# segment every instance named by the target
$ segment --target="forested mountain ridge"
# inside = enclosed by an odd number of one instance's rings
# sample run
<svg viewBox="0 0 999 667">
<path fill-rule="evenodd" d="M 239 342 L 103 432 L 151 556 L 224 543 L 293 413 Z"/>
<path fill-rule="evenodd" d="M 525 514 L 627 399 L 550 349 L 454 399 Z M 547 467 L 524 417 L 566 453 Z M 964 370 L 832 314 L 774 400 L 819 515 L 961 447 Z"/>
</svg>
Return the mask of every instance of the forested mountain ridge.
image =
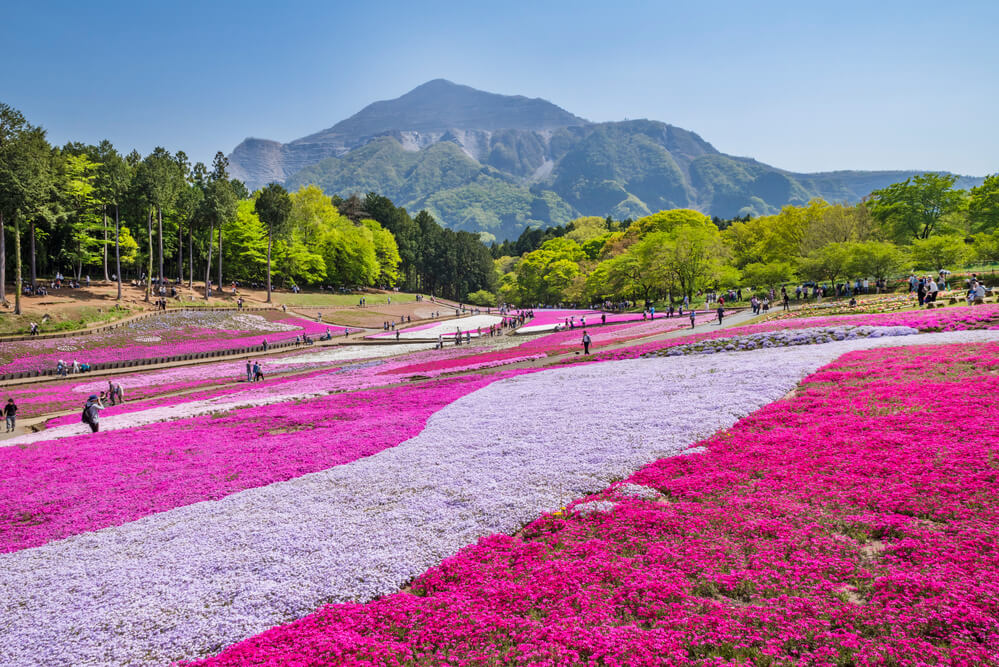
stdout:
<svg viewBox="0 0 999 667">
<path fill-rule="evenodd" d="M 315 183 L 331 195 L 376 191 L 412 210 L 426 209 L 450 228 L 486 233 L 498 239 L 515 238 L 525 227 L 558 225 L 582 215 L 638 218 L 663 209 L 690 208 L 721 217 L 772 214 L 787 204 L 802 204 L 815 197 L 838 202 L 855 202 L 872 191 L 909 177 L 920 171 L 843 171 L 807 174 L 790 172 L 748 158 L 726 155 L 693 132 L 651 119 L 592 124 L 545 100 L 488 93 L 439 79 L 427 83 L 394 100 L 376 102 L 330 128 L 286 144 L 260 139 L 246 139 L 230 155 L 233 175 L 254 188 L 274 180 L 293 188 Z M 961 178 L 959 188 L 981 183 L 981 179 Z"/>
</svg>

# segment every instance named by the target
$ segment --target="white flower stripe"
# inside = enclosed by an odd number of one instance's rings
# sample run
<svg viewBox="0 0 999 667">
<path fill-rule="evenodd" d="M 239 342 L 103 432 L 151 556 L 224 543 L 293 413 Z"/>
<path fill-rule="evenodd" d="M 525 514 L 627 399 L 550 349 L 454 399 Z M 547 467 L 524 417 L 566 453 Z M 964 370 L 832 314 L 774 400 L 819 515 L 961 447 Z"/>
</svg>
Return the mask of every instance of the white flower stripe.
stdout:
<svg viewBox="0 0 999 667">
<path fill-rule="evenodd" d="M 803 376 L 850 350 L 905 345 L 999 341 L 999 331 L 972 331 L 838 342 L 817 346 L 590 364 L 549 370 L 502 380 L 454 402 L 433 416 L 420 436 L 373 456 L 322 472 L 153 515 L 131 523 L 0 556 L 0 609 L 5 625 L 0 645 L 3 664 L 77 665 L 158 663 L 201 656 L 335 601 L 363 601 L 398 590 L 401 585 L 485 534 L 512 532 L 543 513 L 602 488 L 651 461 L 684 452 L 693 443 L 790 391 Z"/>
</svg>

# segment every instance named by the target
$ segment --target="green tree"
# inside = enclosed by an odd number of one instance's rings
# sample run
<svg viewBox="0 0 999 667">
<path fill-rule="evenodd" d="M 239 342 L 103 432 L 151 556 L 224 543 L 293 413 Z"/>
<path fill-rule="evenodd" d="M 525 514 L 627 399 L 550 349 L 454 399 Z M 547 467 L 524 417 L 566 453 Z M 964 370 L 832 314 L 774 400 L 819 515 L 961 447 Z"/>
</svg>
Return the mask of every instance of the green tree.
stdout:
<svg viewBox="0 0 999 667">
<path fill-rule="evenodd" d="M 139 168 L 136 178 L 151 209 L 148 218 L 147 228 L 149 237 L 149 258 L 148 262 L 149 278 L 146 291 L 146 300 L 148 300 L 151 289 L 153 270 L 152 222 L 154 210 L 158 224 L 158 278 L 161 285 L 164 277 L 164 249 L 163 210 L 173 205 L 184 183 L 183 165 L 163 147 L 156 147 L 150 155 L 145 158 Z"/>
<path fill-rule="evenodd" d="M 97 237 L 100 231 L 96 210 L 99 205 L 95 183 L 100 165 L 92 161 L 86 154 L 63 154 L 63 176 L 60 180 L 63 195 L 68 205 L 68 210 L 65 216 L 69 224 L 70 245 L 63 248 L 62 256 L 76 267 L 75 275 L 79 280 L 83 265 L 91 265 L 98 261 L 101 242 Z"/>
<path fill-rule="evenodd" d="M 101 205 L 106 221 L 108 208 L 112 208 L 114 212 L 115 268 L 117 291 L 116 300 L 121 300 L 122 294 L 121 255 L 120 206 L 127 195 L 131 179 L 131 171 L 127 163 L 108 140 L 103 140 L 97 148 L 99 166 L 96 178 L 96 196 Z M 107 232 L 105 227 L 104 260 L 105 275 L 107 279 Z"/>
<path fill-rule="evenodd" d="M 742 279 L 752 287 L 772 287 L 793 282 L 797 279 L 795 266 L 789 262 L 771 262 L 769 263 L 752 263 L 745 266 L 742 271 Z"/>
<path fill-rule="evenodd" d="M 959 208 L 964 192 L 952 189 L 957 177 L 950 174 L 939 174 L 930 172 L 914 176 L 903 182 L 890 185 L 883 189 L 872 192 L 870 196 L 870 212 L 874 219 L 881 224 L 892 238 L 899 242 L 906 243 L 918 239 L 927 239 L 933 234 L 942 217 Z"/>
<path fill-rule="evenodd" d="M 982 185 L 975 187 L 971 189 L 968 204 L 968 211 L 972 222 L 977 230 L 987 232 L 999 231 L 999 174 L 994 174 L 986 177 Z"/>
<path fill-rule="evenodd" d="M 267 271 L 266 275 L 267 287 L 267 303 L 271 303 L 271 260 L 272 240 L 275 234 L 283 232 L 292 208 L 291 198 L 285 189 L 277 183 L 271 183 L 261 190 L 255 204 L 255 210 L 257 214 L 267 227 L 268 242 L 267 247 Z"/>
<path fill-rule="evenodd" d="M 839 279 L 848 276 L 851 258 L 851 243 L 830 243 L 820 248 L 807 257 L 803 258 L 799 263 L 799 272 L 801 276 L 811 280 L 820 281 L 826 280 L 833 284 Z"/>
<path fill-rule="evenodd" d="M 53 175 L 50 157 L 51 149 L 45 137 L 45 130 L 29 124 L 21 113 L 5 104 L 0 103 L 0 219 L 0 235 L 2 237 L 4 221 L 8 219 L 12 222 L 14 235 L 15 279 L 15 314 L 21 314 L 22 262 L 20 243 L 21 221 L 34 219 L 48 204 L 53 186 Z"/>
<path fill-rule="evenodd" d="M 692 298 L 697 290 L 710 285 L 717 277 L 728 254 L 717 227 L 706 217 L 704 221 L 679 226 L 669 233 L 668 239 L 664 242 L 662 251 L 665 257 L 666 266 L 682 294 Z"/>
<path fill-rule="evenodd" d="M 380 285 L 391 286 L 395 285 L 399 277 L 399 267 L 401 259 L 397 243 L 393 235 L 388 230 L 383 228 L 375 219 L 363 219 L 360 224 L 371 232 L 376 256 L 379 266 L 379 274 L 377 281 Z"/>
<path fill-rule="evenodd" d="M 219 226 L 219 247 L 221 251 L 221 227 L 235 216 L 237 211 L 237 201 L 226 171 L 228 162 L 221 152 L 217 152 L 213 164 L 213 172 L 209 175 L 205 188 L 203 203 L 204 214 L 209 223 L 209 229 L 206 260 L 205 299 L 209 298 L 209 289 L 211 278 L 211 266 L 214 231 L 215 225 Z M 218 288 L 221 289 L 221 270 Z"/>
<path fill-rule="evenodd" d="M 962 265 L 970 255 L 970 250 L 963 237 L 957 236 L 935 236 L 925 239 L 918 239 L 913 242 L 911 249 L 911 257 L 917 268 L 938 271 L 942 269 L 956 268 Z"/>
<path fill-rule="evenodd" d="M 467 295 L 466 300 L 469 304 L 484 307 L 495 307 L 497 304 L 497 299 L 495 294 L 486 290 L 478 290 Z"/>
<path fill-rule="evenodd" d="M 617 295 L 640 294 L 647 306 L 651 292 L 657 288 L 672 288 L 670 279 L 673 275 L 669 268 L 666 250 L 670 249 L 673 239 L 670 233 L 663 231 L 656 231 L 648 234 L 625 251 L 604 263 L 606 285 Z"/>
<path fill-rule="evenodd" d="M 870 276 L 876 281 L 885 281 L 902 271 L 908 261 L 907 255 L 892 243 L 881 241 L 866 241 L 851 244 L 849 248 L 848 271 L 855 276 Z"/>
</svg>

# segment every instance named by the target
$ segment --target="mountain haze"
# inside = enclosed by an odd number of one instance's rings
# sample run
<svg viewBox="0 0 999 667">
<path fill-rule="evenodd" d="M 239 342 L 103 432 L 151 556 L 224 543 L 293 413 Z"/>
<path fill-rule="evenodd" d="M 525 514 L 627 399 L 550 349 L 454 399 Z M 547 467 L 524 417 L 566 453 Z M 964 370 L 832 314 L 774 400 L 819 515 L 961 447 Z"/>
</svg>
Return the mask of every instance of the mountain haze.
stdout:
<svg viewBox="0 0 999 667">
<path fill-rule="evenodd" d="M 285 144 L 262 139 L 244 139 L 229 156 L 233 175 L 254 189 L 274 180 L 293 188 L 314 183 L 331 195 L 375 191 L 412 210 L 426 209 L 450 228 L 487 233 L 499 239 L 516 237 L 527 226 L 562 224 L 581 215 L 640 217 L 665 208 L 689 207 L 722 217 L 773 213 L 786 204 L 802 204 L 814 197 L 853 203 L 872 191 L 920 172 L 910 171 L 793 173 L 746 158 L 724 155 L 694 132 L 653 120 L 591 123 L 545 100 L 492 94 L 437 78 L 393 100 L 375 102 L 332 127 Z M 973 185 L 981 179 L 960 179 L 959 186 Z"/>
</svg>

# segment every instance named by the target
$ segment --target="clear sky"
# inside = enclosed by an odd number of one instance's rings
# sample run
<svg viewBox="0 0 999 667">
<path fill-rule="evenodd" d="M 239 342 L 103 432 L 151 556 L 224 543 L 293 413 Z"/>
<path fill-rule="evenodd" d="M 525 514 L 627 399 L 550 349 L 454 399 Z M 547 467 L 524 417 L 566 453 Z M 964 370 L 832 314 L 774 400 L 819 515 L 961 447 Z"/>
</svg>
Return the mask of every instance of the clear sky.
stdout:
<svg viewBox="0 0 999 667">
<path fill-rule="evenodd" d="M 112 140 L 120 149 L 147 152 L 158 144 L 207 162 L 217 149 L 228 153 L 246 135 L 288 141 L 331 126 L 375 100 L 393 98 L 432 78 L 444 78 L 492 92 L 542 97 L 594 122 L 649 117 L 695 131 L 722 151 L 797 171 L 845 169 L 934 169 L 978 176 L 999 171 L 999 4 L 996 0 L 823 2 L 617 1 L 389 2 L 128 1 L 50 2 L 5 2 L 0 21 L 0 100 L 22 110 L 32 122 L 46 127 L 53 142 Z"/>
</svg>

